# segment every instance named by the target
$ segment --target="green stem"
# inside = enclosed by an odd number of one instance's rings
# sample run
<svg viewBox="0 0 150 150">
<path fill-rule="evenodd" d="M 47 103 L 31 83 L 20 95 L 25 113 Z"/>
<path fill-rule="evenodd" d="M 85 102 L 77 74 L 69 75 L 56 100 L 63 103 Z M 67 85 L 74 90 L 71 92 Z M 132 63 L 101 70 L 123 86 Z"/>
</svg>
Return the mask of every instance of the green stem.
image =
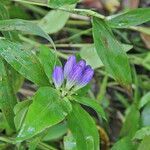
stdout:
<svg viewBox="0 0 150 150">
<path fill-rule="evenodd" d="M 66 38 L 59 40 L 55 41 L 55 43 L 64 42 L 70 41 L 73 40 L 73 39 L 78 37 L 84 34 L 86 34 L 92 31 L 92 28 L 86 30 L 79 32 L 81 33 L 78 33 L 68 38 Z"/>
<path fill-rule="evenodd" d="M 26 7 L 31 10 L 41 15 L 46 16 L 44 15 L 48 13 L 49 12 L 37 6 L 26 3 L 21 3 L 19 2 L 22 6 Z"/>
<path fill-rule="evenodd" d="M 14 144 L 14 141 L 9 139 L 5 137 L 0 137 L 0 141 L 6 142 L 7 143 Z"/>
<path fill-rule="evenodd" d="M 38 148 L 39 147 L 43 150 L 59 150 L 54 147 L 45 143 L 41 142 L 38 144 Z"/>
<path fill-rule="evenodd" d="M 103 99 L 106 92 L 107 83 L 108 79 L 108 75 L 106 74 L 104 77 L 104 78 L 100 87 L 100 90 L 97 96 L 97 100 L 98 100 L 100 104 L 102 100 Z"/>
</svg>

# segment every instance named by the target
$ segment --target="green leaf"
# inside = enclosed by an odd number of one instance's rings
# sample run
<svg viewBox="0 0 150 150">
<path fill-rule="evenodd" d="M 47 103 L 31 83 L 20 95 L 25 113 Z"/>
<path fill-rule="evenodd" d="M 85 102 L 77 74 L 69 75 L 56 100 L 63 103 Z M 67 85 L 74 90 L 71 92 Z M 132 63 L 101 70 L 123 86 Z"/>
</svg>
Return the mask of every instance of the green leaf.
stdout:
<svg viewBox="0 0 150 150">
<path fill-rule="evenodd" d="M 149 102 L 150 102 L 150 92 L 147 93 L 141 98 L 139 106 L 141 108 Z"/>
<path fill-rule="evenodd" d="M 44 6 L 48 6 L 53 8 L 57 8 L 65 5 L 69 5 L 77 3 L 79 0 L 16 0 L 18 1 L 32 4 Z"/>
<path fill-rule="evenodd" d="M 95 124 L 93 120 L 86 111 L 83 110 L 80 106 L 79 104 L 73 103 L 72 107 L 73 107 L 72 111 L 67 117 L 67 119 L 68 125 L 72 133 L 74 138 L 75 138 L 77 145 L 77 149 L 80 150 L 99 150 L 99 137 L 97 129 Z"/>
<path fill-rule="evenodd" d="M 44 136 L 43 140 L 46 141 L 55 140 L 61 138 L 66 132 L 67 134 L 67 128 L 68 130 L 67 125 L 67 124 L 68 123 L 64 122 L 62 123 L 61 123 L 51 127 L 46 131 L 48 133 Z"/>
<path fill-rule="evenodd" d="M 132 10 L 131 10 L 124 13 L 118 14 L 114 16 L 108 17 L 108 23 L 111 27 L 116 28 L 127 28 L 127 27 L 139 25 L 148 21 L 150 21 L 150 9 L 148 8 L 140 8 Z"/>
<path fill-rule="evenodd" d="M 64 150 L 78 150 L 77 147 L 76 142 L 72 134 L 70 133 L 68 133 L 67 136 L 64 137 Z"/>
<path fill-rule="evenodd" d="M 14 122 L 13 118 L 14 120 L 14 114 L 13 109 L 17 101 L 17 100 L 10 82 L 7 69 L 6 64 L 6 62 L 4 65 L 4 62 L 0 56 L 0 109 L 1 109 L 4 116 L 9 126 L 12 130 L 15 130 Z"/>
<path fill-rule="evenodd" d="M 150 101 L 144 108 L 141 114 L 141 118 L 142 126 L 150 126 Z"/>
<path fill-rule="evenodd" d="M 150 150 L 150 136 L 146 136 L 148 137 L 145 137 L 141 143 L 138 148 L 138 150 Z"/>
<path fill-rule="evenodd" d="M 42 30 L 39 26 L 35 24 L 30 21 L 19 19 L 10 19 L 8 20 L 0 20 L 0 31 L 13 31 L 15 30 L 27 33 L 28 34 L 37 35 L 42 37 L 46 39 L 51 42 L 54 47 L 54 44 L 52 40 L 49 35 Z"/>
<path fill-rule="evenodd" d="M 82 59 L 86 60 L 87 64 L 89 65 L 94 69 L 96 69 L 100 67 L 104 66 L 100 58 L 97 53 L 94 45 L 93 44 L 89 44 L 89 45 L 82 47 L 79 53 Z M 126 52 L 133 48 L 133 46 L 131 45 L 126 44 L 122 44 L 122 46 L 125 52 Z"/>
<path fill-rule="evenodd" d="M 43 87 L 38 90 L 33 98 L 33 102 L 30 106 L 26 116 L 25 120 L 19 133 L 16 139 L 17 142 L 22 141 L 26 139 L 28 139 L 50 127 L 57 124 L 63 120 L 64 120 L 67 115 L 72 109 L 71 105 L 69 101 L 69 100 L 62 99 L 60 98 L 58 93 L 55 89 L 48 87 Z"/>
<path fill-rule="evenodd" d="M 0 3 L 0 18 L 2 19 L 6 19 L 7 18 L 8 20 L 9 16 L 7 9 L 4 7 L 4 5 Z"/>
<path fill-rule="evenodd" d="M 121 130 L 121 136 L 128 136 L 133 137 L 137 130 L 139 129 L 140 125 L 140 113 L 138 109 L 139 108 L 135 108 L 137 107 L 133 105 L 130 107 L 130 109 L 127 115 L 126 116 L 125 121 Z"/>
<path fill-rule="evenodd" d="M 22 45 L 5 40 L 0 40 L 0 55 L 16 70 L 23 76 L 28 79 L 40 86 L 49 85 L 49 82 L 47 77 L 38 59 L 33 53 L 29 51 L 25 51 Z"/>
<path fill-rule="evenodd" d="M 9 65 L 10 76 L 11 82 L 15 93 L 17 93 L 19 89 L 20 89 L 24 82 L 24 77 L 20 74 L 13 68 L 10 66 Z"/>
<path fill-rule="evenodd" d="M 61 6 L 74 4 L 78 2 L 80 0 L 60 0 L 62 1 L 56 0 L 49 0 L 49 6 L 52 7 L 60 7 Z"/>
<path fill-rule="evenodd" d="M 1 130 L 5 129 L 6 125 L 6 120 L 5 122 L 4 116 L 1 112 L 0 114 L 0 133 L 1 131 Z"/>
<path fill-rule="evenodd" d="M 20 102 L 15 105 L 14 110 L 15 115 L 14 122 L 17 130 L 19 130 L 20 129 L 23 122 L 26 114 L 30 105 L 32 101 L 30 100 L 27 100 Z"/>
<path fill-rule="evenodd" d="M 119 82 L 128 88 L 131 88 L 129 87 L 132 81 L 131 76 L 131 72 L 129 63 L 128 58 L 122 47 L 118 41 L 115 38 L 109 26 L 102 20 L 95 17 L 93 19 L 93 32 L 94 42 L 96 49 L 97 52 L 107 71 Z"/>
<path fill-rule="evenodd" d="M 69 15 L 71 15 L 67 12 L 58 10 L 51 10 L 44 18 L 40 20 L 39 25 L 45 32 L 50 34 L 55 33 L 62 29 L 65 25 L 68 19 L 69 19 Z"/>
<path fill-rule="evenodd" d="M 61 63 L 57 57 L 57 56 L 54 52 L 54 50 L 52 50 L 45 46 L 41 46 L 39 49 L 39 58 L 41 63 L 48 78 L 51 83 L 52 79 L 52 73 L 55 66 L 56 65 L 60 65 L 61 67 Z"/>
<path fill-rule="evenodd" d="M 79 103 L 87 106 L 92 108 L 96 111 L 99 116 L 100 117 L 101 117 L 106 120 L 107 120 L 106 115 L 103 109 L 100 105 L 96 100 L 85 97 L 75 96 L 73 97 L 75 101 Z"/>
<path fill-rule="evenodd" d="M 148 127 L 144 127 L 139 130 L 136 132 L 134 138 L 133 136 L 134 141 L 136 139 L 141 140 L 145 138 L 143 137 L 150 136 L 150 126 L 146 126 Z"/>
<path fill-rule="evenodd" d="M 96 51 L 94 45 L 91 45 L 87 46 L 82 47 L 81 51 L 80 49 L 80 55 L 82 59 L 86 60 L 87 64 L 89 65 L 94 69 L 98 68 L 103 66 L 103 64 Z"/>
<path fill-rule="evenodd" d="M 113 150 L 136 150 L 136 145 L 133 145 L 133 144 L 130 138 L 129 137 L 125 137 L 123 138 L 114 144 L 114 146 L 110 149 Z"/>
</svg>

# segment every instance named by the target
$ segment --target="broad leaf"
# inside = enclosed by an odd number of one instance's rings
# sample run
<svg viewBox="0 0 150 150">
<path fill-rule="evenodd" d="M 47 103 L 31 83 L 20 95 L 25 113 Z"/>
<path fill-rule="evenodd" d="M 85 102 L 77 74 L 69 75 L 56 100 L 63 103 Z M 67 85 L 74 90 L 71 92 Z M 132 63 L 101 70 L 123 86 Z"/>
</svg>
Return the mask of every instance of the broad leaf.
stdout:
<svg viewBox="0 0 150 150">
<path fill-rule="evenodd" d="M 46 39 L 51 42 L 54 47 L 54 44 L 52 40 L 49 35 L 42 30 L 39 26 L 29 21 L 24 20 L 20 19 L 10 19 L 8 20 L 0 20 L 0 31 L 13 31 L 15 30 L 27 33 L 28 34 L 30 34 L 40 36 Z"/>
<path fill-rule="evenodd" d="M 62 1 L 58 0 L 49 0 L 49 6 L 52 7 L 60 7 L 61 6 L 74 4 L 78 2 L 80 0 L 60 0 Z"/>
<path fill-rule="evenodd" d="M 86 60 L 87 64 L 91 66 L 91 67 L 95 69 L 100 67 L 104 66 L 100 58 L 97 53 L 94 45 L 92 44 L 88 44 L 87 46 L 83 46 L 80 51 L 79 53 L 82 59 Z M 133 46 L 131 45 L 126 44 L 122 44 L 122 46 L 125 52 L 126 52 L 133 48 Z"/>
<path fill-rule="evenodd" d="M 67 115 L 72 109 L 70 102 L 68 100 L 62 99 L 60 98 L 58 93 L 55 89 L 48 87 L 43 87 L 39 89 L 33 98 L 33 102 L 30 106 L 26 116 L 25 120 L 19 133 L 16 139 L 17 141 L 21 141 L 32 137 L 35 135 L 36 135 L 41 132 L 47 128 L 52 126 L 64 120 Z"/>
<path fill-rule="evenodd" d="M 24 49 L 22 45 L 5 40 L 0 40 L 0 55 L 16 70 L 26 78 L 30 80 L 38 85 L 42 86 L 45 85 L 49 85 L 49 82 L 47 77 L 38 59 L 32 52 L 23 50 Z"/>
<path fill-rule="evenodd" d="M 128 58 L 122 47 L 118 41 L 115 38 L 109 26 L 102 20 L 95 17 L 93 19 L 93 34 L 95 47 L 97 52 L 107 71 L 119 82 L 123 85 L 129 88 L 130 85 L 132 80 L 131 79 L 131 72 L 129 63 Z"/>
<path fill-rule="evenodd" d="M 150 150 L 150 136 L 146 136 L 141 143 L 138 148 L 138 150 Z"/>
<path fill-rule="evenodd" d="M 64 12 L 59 10 L 51 10 L 44 18 L 40 20 L 39 25 L 45 32 L 50 34 L 55 33 L 62 29 L 66 23 L 69 18 L 69 14 L 70 15 L 68 12 Z"/>
<path fill-rule="evenodd" d="M 20 102 L 15 105 L 14 110 L 15 115 L 14 122 L 17 130 L 19 130 L 20 129 L 23 122 L 26 114 L 30 105 L 32 101 L 30 100 L 27 100 Z"/>
<path fill-rule="evenodd" d="M 47 133 L 44 137 L 43 140 L 45 141 L 56 140 L 60 138 L 62 138 L 63 135 L 67 133 L 67 128 L 68 130 L 67 125 L 67 123 L 65 122 L 58 124 L 49 128 L 46 132 Z"/>
<path fill-rule="evenodd" d="M 125 121 L 121 130 L 121 136 L 126 136 L 133 137 L 137 130 L 139 129 L 140 125 L 140 113 L 138 109 L 139 108 L 135 108 L 137 107 L 133 105 L 130 107 L 130 109 L 127 115 L 126 116 Z"/>
<path fill-rule="evenodd" d="M 95 48 L 94 45 L 87 45 L 89 46 L 85 46 L 81 49 L 80 54 L 81 58 L 85 60 L 86 60 L 87 64 L 91 66 L 91 67 L 95 69 L 103 66 L 103 64 L 97 53 Z"/>
<path fill-rule="evenodd" d="M 95 124 L 93 120 L 86 111 L 85 111 L 77 104 L 75 103 L 71 106 L 73 107 L 72 111 L 67 117 L 67 119 L 68 125 L 76 141 L 77 147 L 78 150 L 99 150 L 99 137 L 97 129 Z"/>
<path fill-rule="evenodd" d="M 144 108 L 142 111 L 141 116 L 141 120 L 142 126 L 150 126 L 150 101 Z"/>
<path fill-rule="evenodd" d="M 70 133 L 68 133 L 67 136 L 64 137 L 64 150 L 78 150 L 77 147 L 76 141 L 75 140 L 72 134 Z"/>
<path fill-rule="evenodd" d="M 111 27 L 116 28 L 126 28 L 132 26 L 139 25 L 145 22 L 150 21 L 150 9 L 148 8 L 139 8 L 137 9 L 131 10 L 124 13 L 118 14 L 115 16 L 115 15 L 108 18 L 108 22 Z"/>
<path fill-rule="evenodd" d="M 129 137 L 125 137 L 115 143 L 114 146 L 110 149 L 113 150 L 137 150 L 136 146 L 137 147 L 138 146 L 133 143 L 132 142 L 130 138 Z"/>
<path fill-rule="evenodd" d="M 17 101 L 17 100 L 10 82 L 7 69 L 6 64 L 6 62 L 4 65 L 4 62 L 0 56 L 0 109 L 1 109 L 4 116 L 10 128 L 14 130 L 15 129 L 14 122 L 14 114 L 13 109 Z"/>
<path fill-rule="evenodd" d="M 136 139 L 141 140 L 145 138 L 143 137 L 150 136 L 150 126 L 146 126 L 148 127 L 144 127 L 137 131 L 133 139 Z"/>
<path fill-rule="evenodd" d="M 53 8 L 54 7 L 55 8 L 60 7 L 65 5 L 69 5 L 77 3 L 79 0 L 22 0 L 24 1 L 20 0 L 16 0 L 19 1 L 20 1 L 32 4 L 44 6 L 48 6 Z"/>
<path fill-rule="evenodd" d="M 147 93 L 141 98 L 139 106 L 141 108 L 149 102 L 150 102 L 150 92 Z"/>
<path fill-rule="evenodd" d="M 103 109 L 97 101 L 86 97 L 74 96 L 74 100 L 77 102 L 90 107 L 94 109 L 97 113 L 99 116 L 100 117 L 101 117 L 106 120 L 107 120 L 106 115 Z"/>
</svg>

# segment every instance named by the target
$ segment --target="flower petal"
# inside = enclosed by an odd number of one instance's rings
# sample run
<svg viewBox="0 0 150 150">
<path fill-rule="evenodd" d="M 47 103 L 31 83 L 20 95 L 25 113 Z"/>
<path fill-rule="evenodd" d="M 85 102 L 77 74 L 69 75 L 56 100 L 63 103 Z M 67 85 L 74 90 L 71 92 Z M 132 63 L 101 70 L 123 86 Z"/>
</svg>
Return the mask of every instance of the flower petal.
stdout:
<svg viewBox="0 0 150 150">
<path fill-rule="evenodd" d="M 73 69 L 69 74 L 67 78 L 66 88 L 69 89 L 75 85 L 76 83 L 77 82 L 81 79 L 83 70 L 83 67 L 77 64 L 73 67 Z"/>
<path fill-rule="evenodd" d="M 85 60 L 82 60 L 77 63 L 77 64 L 84 68 L 85 68 L 86 64 Z"/>
<path fill-rule="evenodd" d="M 71 71 L 72 71 L 73 67 L 76 63 L 76 57 L 72 55 L 72 56 L 69 57 L 64 67 L 64 76 L 66 79 Z"/>
<path fill-rule="evenodd" d="M 84 71 L 81 79 L 76 83 L 75 90 L 76 90 L 85 86 L 90 82 L 94 74 L 94 70 L 88 65 L 88 67 L 87 65 Z"/>
<path fill-rule="evenodd" d="M 55 86 L 57 89 L 60 88 L 64 80 L 63 70 L 62 67 L 58 66 L 57 65 L 54 69 L 52 76 L 53 81 Z"/>
</svg>

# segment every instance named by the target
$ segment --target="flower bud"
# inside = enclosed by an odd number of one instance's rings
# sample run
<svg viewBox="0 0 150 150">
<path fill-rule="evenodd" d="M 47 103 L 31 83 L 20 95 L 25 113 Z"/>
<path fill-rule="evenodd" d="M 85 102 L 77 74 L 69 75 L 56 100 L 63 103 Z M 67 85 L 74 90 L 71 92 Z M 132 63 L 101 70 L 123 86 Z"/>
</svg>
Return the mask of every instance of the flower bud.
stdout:
<svg viewBox="0 0 150 150">
<path fill-rule="evenodd" d="M 55 86 L 57 89 L 60 88 L 64 80 L 63 69 L 62 67 L 58 66 L 57 65 L 54 69 L 52 76 L 53 81 Z"/>
<path fill-rule="evenodd" d="M 70 56 L 67 61 L 64 67 L 64 77 L 67 78 L 70 72 L 71 72 L 73 68 L 76 63 L 76 57 L 74 56 Z"/>
<path fill-rule="evenodd" d="M 71 88 L 81 79 L 83 70 L 83 67 L 77 64 L 73 67 L 72 71 L 69 73 L 69 74 L 67 78 L 66 88 L 69 90 Z"/>
<path fill-rule="evenodd" d="M 87 67 L 86 65 L 85 71 L 84 69 L 83 74 L 81 78 L 79 79 L 81 80 L 78 80 L 74 89 L 75 90 L 77 90 L 87 85 L 91 80 L 94 74 L 94 70 L 88 65 Z"/>
</svg>

